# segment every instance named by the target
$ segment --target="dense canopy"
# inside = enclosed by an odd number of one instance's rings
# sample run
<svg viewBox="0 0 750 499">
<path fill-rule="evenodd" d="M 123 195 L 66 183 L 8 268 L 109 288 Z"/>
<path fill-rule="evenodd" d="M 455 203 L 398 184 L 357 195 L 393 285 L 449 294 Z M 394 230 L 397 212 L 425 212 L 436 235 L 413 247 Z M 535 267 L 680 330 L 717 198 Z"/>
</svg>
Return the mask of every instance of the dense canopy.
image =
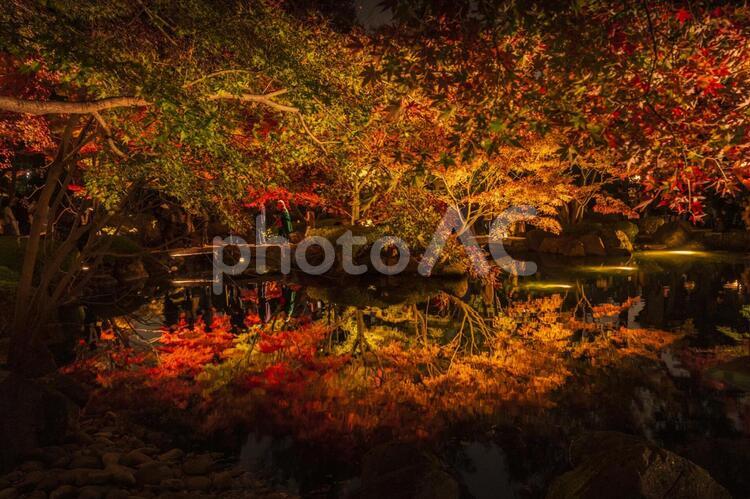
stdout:
<svg viewBox="0 0 750 499">
<path fill-rule="evenodd" d="M 611 491 L 611 476 L 623 477 L 622 497 L 724 497 L 747 488 L 747 475 L 723 468 L 727 456 L 747 456 L 749 425 L 747 350 L 750 328 L 750 10 L 748 3 L 713 0 L 350 0 L 5 0 L 0 11 L 0 405 L 14 412 L 0 416 L 0 471 L 31 455 L 18 471 L 0 477 L 0 498 L 35 492 L 51 497 L 104 497 L 104 484 L 123 488 L 109 497 L 205 492 L 257 497 L 259 483 L 207 450 L 218 446 L 236 458 L 239 435 L 248 438 L 249 452 L 293 454 L 294 477 L 283 482 L 315 497 L 348 497 L 353 486 L 365 497 L 391 497 L 402 481 L 413 487 L 403 497 L 464 497 L 475 493 L 470 477 L 487 469 L 517 497 L 601 497 Z M 120 413 L 160 427 L 203 456 L 160 448 L 169 440 L 146 430 L 137 439 L 121 429 Z M 87 421 L 93 436 L 64 434 L 73 415 Z M 614 435 L 578 438 L 582 428 L 624 431 L 647 439 Z M 467 470 L 470 452 L 488 455 L 501 464 Z M 362 480 L 353 480 L 352 466 L 363 464 Z M 30 448 L 55 443 L 42 457 Z M 66 402 L 82 392 L 79 411 Z M 599 440 L 617 447 L 605 455 Z M 266 434 L 285 438 L 267 445 Z"/>
</svg>

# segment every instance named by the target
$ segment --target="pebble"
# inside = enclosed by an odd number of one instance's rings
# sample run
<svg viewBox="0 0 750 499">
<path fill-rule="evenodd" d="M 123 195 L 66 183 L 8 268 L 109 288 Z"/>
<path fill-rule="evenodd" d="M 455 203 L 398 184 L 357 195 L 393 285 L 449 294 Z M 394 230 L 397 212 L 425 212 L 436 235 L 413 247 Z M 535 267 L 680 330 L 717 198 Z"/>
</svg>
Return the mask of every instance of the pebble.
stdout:
<svg viewBox="0 0 750 499">
<path fill-rule="evenodd" d="M 135 449 L 141 452 L 150 456 L 152 456 L 158 453 L 159 453 L 159 449 L 157 447 L 151 446 L 145 446 L 137 449 Z"/>
<path fill-rule="evenodd" d="M 4 479 L 11 483 L 14 483 L 20 481 L 23 477 L 23 473 L 17 470 L 15 470 L 5 475 Z"/>
<path fill-rule="evenodd" d="M 122 439 L 127 443 L 129 447 L 134 448 L 139 448 L 146 447 L 146 445 L 143 441 L 138 438 L 134 436 L 127 436 Z"/>
<path fill-rule="evenodd" d="M 104 487 L 94 486 L 85 486 L 78 490 L 78 499 L 101 499 L 104 497 L 106 490 Z"/>
<path fill-rule="evenodd" d="M 211 487 L 211 481 L 209 477 L 203 476 L 189 476 L 184 479 L 185 487 L 189 490 L 196 490 L 200 491 L 207 490 Z"/>
<path fill-rule="evenodd" d="M 52 465 L 53 468 L 67 468 L 69 465 L 71 460 L 70 456 L 64 455 L 58 459 L 53 462 Z"/>
<path fill-rule="evenodd" d="M 47 472 L 39 470 L 29 472 L 25 474 L 23 481 L 16 485 L 16 488 L 23 492 L 27 492 L 37 488 L 39 483 L 47 477 Z"/>
<path fill-rule="evenodd" d="M 109 466 L 116 465 L 118 464 L 121 458 L 121 454 L 116 452 L 106 452 L 101 455 L 101 460 L 105 468 Z"/>
<path fill-rule="evenodd" d="M 122 464 L 127 466 L 136 467 L 142 464 L 149 462 L 153 460 L 150 456 L 139 449 L 136 449 L 124 455 L 120 460 Z"/>
<path fill-rule="evenodd" d="M 25 474 L 24 479 L 25 482 L 29 482 L 38 483 L 47 478 L 49 472 L 45 470 L 35 470 L 37 471 L 32 471 Z"/>
<path fill-rule="evenodd" d="M 50 474 L 46 475 L 42 480 L 37 483 L 37 489 L 43 490 L 48 492 L 54 490 L 60 485 L 60 481 L 58 477 L 58 473 L 64 470 L 56 470 L 52 469 Z"/>
<path fill-rule="evenodd" d="M 185 454 L 181 449 L 174 448 L 160 455 L 158 458 L 161 461 L 176 461 L 183 458 Z"/>
<path fill-rule="evenodd" d="M 19 466 L 19 470 L 26 473 L 30 472 L 43 470 L 45 467 L 43 462 L 37 461 L 27 461 Z"/>
<path fill-rule="evenodd" d="M 49 499 L 71 499 L 76 498 L 77 492 L 74 486 L 68 485 L 64 485 L 59 487 L 49 494 Z"/>
<path fill-rule="evenodd" d="M 71 469 L 76 469 L 85 468 L 92 469 L 101 468 L 102 466 L 101 460 L 97 457 L 92 455 L 79 455 L 73 457 L 70 462 L 68 466 Z"/>
<path fill-rule="evenodd" d="M 26 461 L 13 471 L 0 478 L 0 499 L 16 499 L 22 497 L 31 497 L 35 499 L 129 499 L 166 497 L 191 499 L 224 496 L 219 490 L 235 489 L 232 497 L 256 497 L 269 491 L 263 484 L 241 468 L 229 466 L 227 456 L 220 453 L 187 454 L 181 449 L 161 446 L 171 438 L 162 433 L 147 431 L 135 425 L 102 429 L 102 417 L 82 422 L 83 431 L 79 431 L 63 445 L 38 449 L 25 456 Z"/>
<path fill-rule="evenodd" d="M 111 489 L 106 493 L 105 499 L 128 499 L 132 497 L 126 490 L 118 489 Z"/>
<path fill-rule="evenodd" d="M 176 491 L 185 489 L 185 484 L 181 479 L 175 478 L 170 478 L 162 481 L 160 485 L 161 488 Z"/>
<path fill-rule="evenodd" d="M 88 468 L 77 468 L 79 469 L 70 470 L 64 473 L 61 473 L 59 477 L 61 482 L 71 485 L 75 485 L 79 487 L 87 485 L 93 485 L 106 483 L 108 476 L 106 472 L 100 469 Z"/>
<path fill-rule="evenodd" d="M 209 454 L 202 454 L 185 460 L 182 467 L 184 473 L 188 475 L 205 475 L 212 470 L 215 463 L 215 460 Z"/>
<path fill-rule="evenodd" d="M 137 483 L 144 485 L 159 485 L 164 480 L 173 477 L 173 470 L 161 462 L 154 462 L 152 463 L 147 463 L 143 465 L 136 471 L 135 476 Z"/>
<path fill-rule="evenodd" d="M 123 486 L 131 486 L 137 484 L 133 469 L 119 465 L 110 465 L 105 470 L 109 475 L 109 480 L 113 483 Z"/>
<path fill-rule="evenodd" d="M 106 493 L 105 499 L 128 499 L 132 497 L 126 490 L 118 489 L 111 489 Z"/>
<path fill-rule="evenodd" d="M 103 484 L 108 482 L 110 478 L 110 473 L 105 470 L 92 470 L 94 471 L 87 472 L 85 476 L 76 480 L 79 485 L 94 485 Z"/>
<path fill-rule="evenodd" d="M 233 483 L 233 478 L 231 473 L 227 471 L 212 474 L 211 480 L 214 487 L 221 490 L 225 490 L 231 488 Z"/>
</svg>

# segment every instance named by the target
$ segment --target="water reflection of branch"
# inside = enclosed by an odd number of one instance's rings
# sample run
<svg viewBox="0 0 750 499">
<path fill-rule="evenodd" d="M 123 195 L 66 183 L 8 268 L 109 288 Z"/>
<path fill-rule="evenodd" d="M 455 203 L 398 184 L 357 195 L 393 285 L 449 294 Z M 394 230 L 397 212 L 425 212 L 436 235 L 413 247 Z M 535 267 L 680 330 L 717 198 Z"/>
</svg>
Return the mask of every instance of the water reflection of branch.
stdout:
<svg viewBox="0 0 750 499">
<path fill-rule="evenodd" d="M 585 291 L 583 287 L 578 280 L 576 283 L 576 290 L 579 298 L 573 310 L 573 318 L 576 318 L 578 313 L 579 309 L 583 309 L 583 317 L 585 321 L 585 315 L 587 310 L 586 307 L 593 312 L 593 306 L 587 297 Z"/>
<path fill-rule="evenodd" d="M 454 349 L 451 359 L 451 363 L 464 343 L 465 330 L 468 329 L 469 337 L 469 353 L 473 354 L 474 352 L 479 350 L 478 337 L 482 339 L 492 337 L 494 333 L 490 327 L 488 327 L 483 318 L 474 308 L 459 298 L 449 294 L 445 294 L 449 301 L 452 302 L 463 315 L 461 326 L 452 340 L 448 343 L 448 347 Z"/>
<path fill-rule="evenodd" d="M 416 303 L 412 305 L 412 312 L 413 318 L 415 325 L 415 333 L 417 338 L 421 338 L 422 341 L 426 346 L 428 339 L 427 318 L 426 313 L 422 314 L 419 310 L 418 306 Z"/>
</svg>

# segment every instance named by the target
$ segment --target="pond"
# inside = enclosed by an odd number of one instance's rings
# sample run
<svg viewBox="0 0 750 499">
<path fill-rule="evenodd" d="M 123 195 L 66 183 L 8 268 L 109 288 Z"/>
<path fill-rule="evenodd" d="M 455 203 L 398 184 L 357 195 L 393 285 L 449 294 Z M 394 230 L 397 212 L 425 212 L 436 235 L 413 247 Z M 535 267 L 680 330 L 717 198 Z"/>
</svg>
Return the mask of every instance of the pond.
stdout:
<svg viewBox="0 0 750 499">
<path fill-rule="evenodd" d="M 696 251 L 643 251 L 621 260 L 601 262 L 577 262 L 573 264 L 551 260 L 538 262 L 539 268 L 537 275 L 519 280 L 517 287 L 533 295 L 553 292 L 566 294 L 566 307 L 572 307 L 584 296 L 593 304 L 613 303 L 620 304 L 630 299 L 639 298 L 638 305 L 629 309 L 627 315 L 617 318 L 621 325 L 632 328 L 651 327 L 662 329 L 680 327 L 688 321 L 707 338 L 721 326 L 747 330 L 747 320 L 742 314 L 742 307 L 748 304 L 750 280 L 750 256 L 742 254 Z"/>
<path fill-rule="evenodd" d="M 211 280 L 176 275 L 147 291 L 154 301 L 138 310 L 136 326 L 145 331 L 174 325 L 182 314 L 191 321 L 200 316 L 228 314 L 236 327 L 243 327 L 245 315 L 250 311 L 257 313 L 264 323 L 304 316 L 318 320 L 332 307 L 388 308 L 401 305 L 429 305 L 431 299 L 443 292 L 457 296 L 487 318 L 501 312 L 503 306 L 515 301 L 558 294 L 563 297 L 562 311 L 581 311 L 583 320 L 596 322 L 608 327 L 649 328 L 669 329 L 682 327 L 687 323 L 701 333 L 703 340 L 710 342 L 718 327 L 728 327 L 743 331 L 748 330 L 748 321 L 741 311 L 750 301 L 750 255 L 733 253 L 694 251 L 643 251 L 626 258 L 612 259 L 568 259 L 536 254 L 523 256 L 537 264 L 538 271 L 532 276 L 520 277 L 503 274 L 492 290 L 482 282 L 466 280 L 460 277 L 444 278 L 403 277 L 335 278 L 289 275 L 231 279 L 221 295 L 211 293 Z M 623 304 L 634 299 L 638 302 L 620 315 L 595 318 L 582 305 Z"/>
<path fill-rule="evenodd" d="M 680 344 L 697 352 L 733 345 L 733 337 L 749 331 L 747 307 L 750 287 L 750 259 L 747 255 L 696 251 L 644 251 L 622 259 L 588 260 L 525 256 L 538 264 L 538 273 L 525 278 L 501 274 L 494 285 L 455 276 L 447 278 L 375 277 L 351 279 L 299 276 L 242 277 L 227 281 L 223 295 L 213 295 L 210 280 L 174 273 L 168 280 L 140 290 L 147 302 L 126 317 L 128 326 L 134 328 L 145 343 L 158 340 L 164 329 L 178 333 L 196 326 L 210 334 L 215 327 L 241 334 L 249 325 L 269 332 L 259 340 L 274 357 L 273 340 L 290 331 L 319 323 L 332 330 L 325 346 L 310 350 L 318 361 L 353 355 L 363 361 L 346 372 L 370 380 L 353 391 L 387 389 L 382 362 L 397 366 L 399 357 L 388 350 L 388 339 L 403 338 L 405 351 L 411 352 L 408 390 L 433 384 L 442 377 L 439 367 L 454 364 L 440 352 L 431 357 L 438 372 L 422 360 L 427 339 L 472 363 L 488 349 L 495 360 L 505 347 L 509 360 L 497 371 L 471 371 L 472 381 L 448 380 L 445 391 L 457 393 L 451 402 L 430 391 L 426 419 L 415 424 L 409 413 L 425 394 L 404 401 L 404 384 L 395 385 L 396 403 L 384 396 L 365 408 L 339 395 L 320 395 L 331 430 L 318 440 L 299 437 L 321 421 L 320 414 L 299 414 L 321 401 L 308 399 L 308 392 L 290 392 L 277 385 L 266 391 L 269 415 L 260 422 L 241 419 L 232 435 L 240 434 L 241 462 L 292 491 L 334 497 L 358 486 L 359 454 L 317 445 L 334 434 L 364 451 L 383 436 L 383 421 L 389 421 L 387 440 L 414 423 L 416 436 L 429 444 L 460 480 L 465 497 L 492 497 L 491 491 L 504 490 L 507 497 L 523 497 L 527 488 L 539 493 L 548 477 L 565 469 L 567 436 L 583 429 L 612 429 L 638 433 L 671 448 L 691 448 L 695 440 L 709 435 L 731 438 L 747 433 L 747 398 L 743 392 L 710 392 L 696 382 L 690 357 L 677 348 L 641 351 L 635 340 L 649 342 L 649 331 L 666 330 L 686 335 Z M 482 324 L 520 334 L 523 339 L 481 338 Z M 490 373 L 486 397 L 495 398 L 490 409 L 474 384 L 478 372 Z M 244 398 L 239 395 L 232 403 L 212 401 L 216 412 L 241 410 Z M 335 411 L 361 411 L 375 422 L 356 415 L 354 424 Z M 524 384 L 535 385 L 535 396 L 517 396 Z M 400 419 L 379 410 L 378 405 L 408 414 Z M 621 341 L 618 330 L 631 330 L 638 335 Z M 480 424 L 467 423 L 466 412 L 475 415 Z M 536 336 L 545 340 L 523 351 Z M 308 365 L 302 377 L 318 375 Z M 468 392 L 456 392 L 461 383 L 466 383 Z M 257 390 L 260 382 L 253 378 L 250 390 Z M 577 327 L 562 326 L 575 318 Z M 288 398 L 300 396 L 299 407 Z M 125 316 L 112 318 L 113 323 L 125 321 Z M 568 373 L 555 380 L 558 370 Z M 570 346 L 548 348 L 561 342 Z M 598 359 L 610 358 L 602 367 Z"/>
</svg>

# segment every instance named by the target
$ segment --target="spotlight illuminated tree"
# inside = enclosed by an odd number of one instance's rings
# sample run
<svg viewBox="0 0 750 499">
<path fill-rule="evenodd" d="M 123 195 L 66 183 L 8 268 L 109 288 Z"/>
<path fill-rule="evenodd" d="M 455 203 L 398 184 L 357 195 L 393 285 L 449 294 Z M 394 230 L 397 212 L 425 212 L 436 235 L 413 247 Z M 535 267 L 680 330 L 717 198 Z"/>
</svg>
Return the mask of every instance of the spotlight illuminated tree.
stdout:
<svg viewBox="0 0 750 499">
<path fill-rule="evenodd" d="M 436 108 L 454 114 L 455 148 L 466 154 L 496 150 L 503 144 L 516 142 L 530 130 L 545 133 L 551 131 L 565 137 L 564 157 L 572 162 L 596 149 L 608 153 L 624 178 L 640 175 L 649 198 L 700 221 L 706 190 L 729 197 L 748 184 L 750 165 L 748 109 L 750 57 L 748 39 L 750 8 L 740 4 L 645 2 L 575 1 L 554 3 L 510 1 L 449 2 L 404 2 L 393 0 L 384 3 L 394 11 L 395 23 L 383 30 L 379 62 L 369 67 L 365 77 L 398 82 L 407 92 L 417 86 L 435 101 Z"/>
<path fill-rule="evenodd" d="M 250 185 L 265 182 L 269 165 L 279 164 L 291 149 L 277 144 L 305 142 L 300 157 L 312 148 L 325 148 L 324 135 L 336 136 L 338 124 L 325 110 L 352 96 L 352 84 L 359 81 L 357 64 L 352 64 L 347 36 L 335 32 L 321 18 L 298 19 L 267 2 L 132 2 L 113 0 L 42 3 L 10 2 L 0 13 L 0 46 L 3 52 L 0 86 L 0 128 L 14 130 L 15 136 L 2 136 L 3 165 L 22 149 L 42 148 L 48 163 L 40 170 L 45 185 L 36 198 L 36 209 L 20 275 L 9 360 L 13 369 L 33 371 L 37 339 L 59 305 L 86 285 L 113 238 L 101 238 L 103 228 L 111 234 L 119 232 L 118 216 L 126 213 L 144 188 L 169 194 L 190 212 L 217 212 L 237 222 L 237 206 Z M 58 212 L 67 208 L 74 217 L 68 229 L 53 236 Z M 17 85 L 17 81 L 38 82 L 31 91 Z M 79 272 L 84 265 L 92 271 Z"/>
</svg>

